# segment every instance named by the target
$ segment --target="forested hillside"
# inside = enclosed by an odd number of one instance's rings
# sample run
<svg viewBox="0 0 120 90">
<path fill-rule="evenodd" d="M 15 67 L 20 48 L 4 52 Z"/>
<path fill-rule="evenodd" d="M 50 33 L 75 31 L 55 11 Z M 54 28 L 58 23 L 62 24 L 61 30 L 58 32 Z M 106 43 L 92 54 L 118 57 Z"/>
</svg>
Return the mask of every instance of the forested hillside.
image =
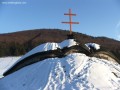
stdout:
<svg viewBox="0 0 120 90">
<path fill-rule="evenodd" d="M 0 34 L 0 57 L 5 56 L 16 56 L 25 54 L 27 52 L 36 46 L 43 43 L 48 42 L 60 42 L 64 40 L 65 39 L 67 39 L 67 35 L 69 34 L 69 31 L 65 30 L 55 29 L 38 29 L 34 30 L 31 30 L 15 32 L 12 33 Z M 74 35 L 77 41 L 82 44 L 90 42 L 94 42 L 99 44 L 103 47 L 110 51 L 111 51 L 117 55 L 118 57 L 120 54 L 120 42 L 106 37 L 94 37 L 84 34 L 76 32 L 74 32 Z"/>
</svg>

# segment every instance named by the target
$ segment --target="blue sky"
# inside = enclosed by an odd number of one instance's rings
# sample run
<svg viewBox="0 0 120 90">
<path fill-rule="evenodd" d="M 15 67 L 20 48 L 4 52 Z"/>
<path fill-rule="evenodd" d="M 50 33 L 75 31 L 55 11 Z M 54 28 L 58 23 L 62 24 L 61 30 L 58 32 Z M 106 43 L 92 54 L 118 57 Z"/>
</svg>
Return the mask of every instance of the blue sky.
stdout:
<svg viewBox="0 0 120 90">
<path fill-rule="evenodd" d="M 0 33 L 4 33 L 20 31 L 25 30 L 35 29 L 50 28 L 52 29 L 55 28 L 68 30 L 69 29 L 69 25 L 64 24 L 60 23 L 63 21 L 67 21 L 70 19 L 66 16 L 64 16 L 64 13 L 67 13 L 70 7 L 72 10 L 72 12 L 77 14 L 77 16 L 75 17 L 73 17 L 73 21 L 77 21 L 81 23 L 78 25 L 73 25 L 73 29 L 74 31 L 83 33 L 94 36 L 104 36 L 120 40 L 120 0 L 0 0 Z"/>
</svg>

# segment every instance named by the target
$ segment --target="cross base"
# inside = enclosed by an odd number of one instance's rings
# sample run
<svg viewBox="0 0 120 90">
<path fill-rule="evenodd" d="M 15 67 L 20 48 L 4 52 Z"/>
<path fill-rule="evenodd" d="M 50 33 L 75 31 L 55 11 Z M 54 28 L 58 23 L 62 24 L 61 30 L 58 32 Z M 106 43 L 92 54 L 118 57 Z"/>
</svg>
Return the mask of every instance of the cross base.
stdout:
<svg viewBox="0 0 120 90">
<path fill-rule="evenodd" d="M 75 39 L 74 35 L 72 34 L 68 34 L 67 37 L 67 39 Z"/>
</svg>

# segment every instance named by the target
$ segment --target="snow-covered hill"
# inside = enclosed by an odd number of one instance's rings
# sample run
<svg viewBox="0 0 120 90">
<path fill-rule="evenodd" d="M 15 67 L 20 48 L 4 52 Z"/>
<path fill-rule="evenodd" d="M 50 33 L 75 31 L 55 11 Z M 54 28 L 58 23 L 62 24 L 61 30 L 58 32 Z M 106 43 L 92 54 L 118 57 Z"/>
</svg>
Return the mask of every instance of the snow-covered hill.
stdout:
<svg viewBox="0 0 120 90">
<path fill-rule="evenodd" d="M 39 62 L 32 64 L 21 69 L 5 77 L 0 79 L 0 90 L 120 90 L 120 65 L 114 62 L 102 59 L 100 59 L 93 57 L 89 57 L 84 54 L 80 53 L 73 53 L 66 56 L 67 57 L 59 58 L 49 58 Z M 14 65 L 15 61 L 14 60 L 13 64 L 11 60 L 11 66 Z M 35 51 L 38 49 L 32 49 Z M 29 55 L 31 54 L 27 54 L 25 55 Z M 18 61 L 21 60 L 20 58 Z M 40 50 L 40 45 L 39 48 Z M 4 71 L 6 70 L 5 68 Z"/>
<path fill-rule="evenodd" d="M 50 58 L 45 60 L 26 67 L 0 80 L 0 90 L 100 90 L 119 90 L 120 88 L 120 65 L 116 64 L 115 63 L 100 59 L 87 57 L 86 55 L 78 53 L 74 53 L 69 55 L 64 58 Z"/>
</svg>

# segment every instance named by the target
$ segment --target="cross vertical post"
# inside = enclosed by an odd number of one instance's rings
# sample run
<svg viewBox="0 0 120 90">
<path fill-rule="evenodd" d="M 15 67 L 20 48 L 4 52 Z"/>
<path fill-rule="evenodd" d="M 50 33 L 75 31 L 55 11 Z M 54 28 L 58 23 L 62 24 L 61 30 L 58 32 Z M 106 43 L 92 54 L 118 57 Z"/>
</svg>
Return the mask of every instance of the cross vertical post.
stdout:
<svg viewBox="0 0 120 90">
<path fill-rule="evenodd" d="M 70 36 L 72 33 L 72 22 L 71 24 L 72 20 L 72 17 L 71 12 L 72 14 L 71 9 L 69 9 L 69 14 L 70 14 L 69 18 L 70 24 Z"/>
<path fill-rule="evenodd" d="M 63 23 L 71 25 L 70 26 L 70 35 L 72 35 L 72 24 L 79 24 L 79 22 L 72 22 L 72 16 L 76 16 L 76 14 L 72 14 L 72 10 L 70 9 L 69 8 L 69 13 L 65 13 L 64 15 L 68 15 L 69 17 L 69 22 L 61 22 Z"/>
</svg>

